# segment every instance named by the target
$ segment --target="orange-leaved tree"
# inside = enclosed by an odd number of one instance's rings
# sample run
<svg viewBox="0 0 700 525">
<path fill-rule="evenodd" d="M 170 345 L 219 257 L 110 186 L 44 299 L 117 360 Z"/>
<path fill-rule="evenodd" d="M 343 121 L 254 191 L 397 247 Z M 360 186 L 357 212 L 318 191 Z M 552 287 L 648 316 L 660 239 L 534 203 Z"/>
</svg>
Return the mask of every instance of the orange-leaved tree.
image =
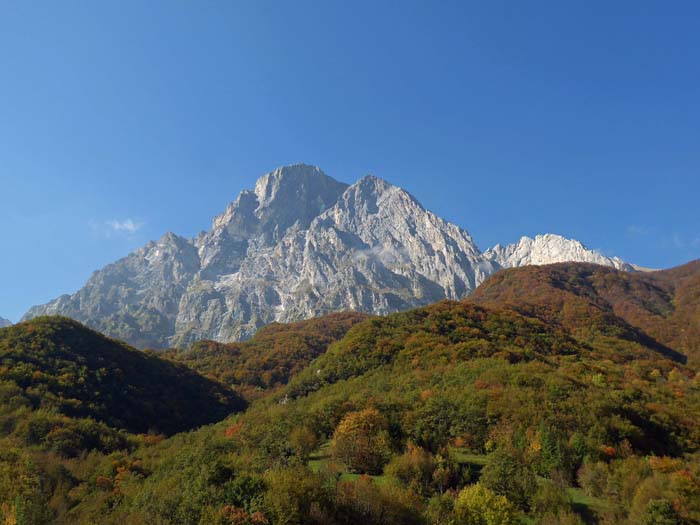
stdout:
<svg viewBox="0 0 700 525">
<path fill-rule="evenodd" d="M 333 456 L 344 464 L 350 471 L 362 473 L 375 474 L 380 473 L 384 465 L 391 456 L 391 448 L 387 422 L 380 412 L 374 408 L 368 408 L 363 410 L 348 413 L 338 425 L 334 433 L 332 447 Z"/>
</svg>

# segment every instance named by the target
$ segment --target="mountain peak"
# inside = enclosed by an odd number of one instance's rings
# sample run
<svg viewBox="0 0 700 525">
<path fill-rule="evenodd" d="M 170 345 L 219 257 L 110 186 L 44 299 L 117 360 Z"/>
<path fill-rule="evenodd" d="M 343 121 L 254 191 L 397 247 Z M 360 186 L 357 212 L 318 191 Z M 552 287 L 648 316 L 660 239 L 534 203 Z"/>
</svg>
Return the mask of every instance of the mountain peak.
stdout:
<svg viewBox="0 0 700 525">
<path fill-rule="evenodd" d="M 364 176 L 347 188 L 337 203 L 345 208 L 358 206 L 373 213 L 381 207 L 391 208 L 396 211 L 400 209 L 405 210 L 425 211 L 421 204 L 408 192 L 402 188 L 374 175 L 369 174 Z"/>
<path fill-rule="evenodd" d="M 396 187 L 385 180 L 381 178 L 371 174 L 367 174 L 359 179 L 354 185 L 356 185 L 359 187 L 371 187 L 383 190 Z"/>
<path fill-rule="evenodd" d="M 485 256 L 505 268 L 533 265 L 543 265 L 564 262 L 588 262 L 627 271 L 634 271 L 633 267 L 617 257 L 609 257 L 595 250 L 589 249 L 579 241 L 556 234 L 548 233 L 537 235 L 533 238 L 524 236 L 516 243 L 505 246 L 498 244 L 484 253 Z"/>
<path fill-rule="evenodd" d="M 274 203 L 277 199 L 303 195 L 304 193 L 313 192 L 316 188 L 320 189 L 331 186 L 347 186 L 326 175 L 320 168 L 301 163 L 279 167 L 260 177 L 256 183 L 254 192 L 258 200 L 258 209 L 268 207 Z"/>
<path fill-rule="evenodd" d="M 213 219 L 212 234 L 226 230 L 227 235 L 240 239 L 250 239 L 258 237 L 268 243 L 279 239 L 289 227 L 296 224 L 305 229 L 317 215 L 333 205 L 348 185 L 330 177 L 317 167 L 299 163 L 280 167 L 261 176 L 257 181 L 253 190 L 243 190 L 235 201 L 231 203 L 223 213 Z"/>
<path fill-rule="evenodd" d="M 380 314 L 408 309 L 444 299 L 463 299 L 492 273 L 504 267 L 571 261 L 592 262 L 617 268 L 632 269 L 626 263 L 585 248 L 580 242 L 552 234 L 524 237 L 514 245 L 494 247 L 483 255 L 467 231 L 425 209 L 410 193 L 374 175 L 366 175 L 350 186 L 331 178 L 314 165 L 294 164 L 274 169 L 259 178 L 252 189 L 245 190 L 213 221 L 212 228 L 192 241 L 170 233 L 96 272 L 81 290 L 30 310 L 24 318 L 56 313 L 72 317 L 140 346 L 159 347 L 185 344 L 203 338 L 225 341 L 247 339 L 261 326 L 273 321 L 294 321 L 344 309 Z"/>
<path fill-rule="evenodd" d="M 7 326 L 12 326 L 13 323 L 7 319 L 0 317 L 0 328 L 9 327 Z"/>
</svg>

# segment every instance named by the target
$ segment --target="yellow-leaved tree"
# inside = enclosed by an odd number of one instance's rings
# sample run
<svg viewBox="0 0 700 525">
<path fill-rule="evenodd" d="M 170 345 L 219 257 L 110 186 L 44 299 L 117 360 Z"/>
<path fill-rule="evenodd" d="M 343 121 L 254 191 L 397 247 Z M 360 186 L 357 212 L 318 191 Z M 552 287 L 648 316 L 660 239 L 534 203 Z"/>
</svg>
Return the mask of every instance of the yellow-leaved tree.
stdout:
<svg viewBox="0 0 700 525">
<path fill-rule="evenodd" d="M 387 430 L 388 426 L 386 420 L 376 408 L 368 408 L 363 410 L 348 413 L 338 425 L 333 436 L 332 449 L 333 457 L 342 462 L 352 472 L 372 474 L 379 474 L 391 455 L 390 439 Z"/>
<path fill-rule="evenodd" d="M 520 522 L 517 517 L 517 509 L 504 496 L 498 495 L 478 482 L 463 489 L 459 494 L 455 503 L 456 522 L 460 525 L 516 525 Z"/>
</svg>

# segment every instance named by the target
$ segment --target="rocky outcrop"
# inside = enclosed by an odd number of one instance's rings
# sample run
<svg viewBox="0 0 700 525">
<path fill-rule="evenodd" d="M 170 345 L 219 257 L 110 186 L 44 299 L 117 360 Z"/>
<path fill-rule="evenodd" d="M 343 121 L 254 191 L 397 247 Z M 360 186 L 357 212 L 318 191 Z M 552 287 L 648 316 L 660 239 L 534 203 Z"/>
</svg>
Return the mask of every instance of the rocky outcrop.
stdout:
<svg viewBox="0 0 700 525">
<path fill-rule="evenodd" d="M 579 241 L 552 234 L 544 234 L 532 238 L 524 236 L 516 243 L 503 246 L 497 245 L 483 253 L 485 257 L 504 268 L 518 267 L 529 265 L 543 265 L 564 262 L 587 262 L 612 267 L 619 270 L 628 271 L 635 271 L 634 267 L 616 257 L 608 257 L 596 251 L 588 249 Z"/>
</svg>

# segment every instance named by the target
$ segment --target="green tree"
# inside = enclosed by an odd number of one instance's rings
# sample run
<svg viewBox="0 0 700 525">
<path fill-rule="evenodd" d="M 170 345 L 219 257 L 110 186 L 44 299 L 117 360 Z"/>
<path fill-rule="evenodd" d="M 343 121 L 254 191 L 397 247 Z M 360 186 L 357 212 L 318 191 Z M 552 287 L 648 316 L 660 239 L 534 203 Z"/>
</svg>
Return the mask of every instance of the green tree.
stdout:
<svg viewBox="0 0 700 525">
<path fill-rule="evenodd" d="M 516 508 L 510 503 L 506 497 L 497 494 L 481 484 L 478 483 L 467 487 L 460 492 L 455 503 L 455 510 L 456 524 L 463 525 L 517 525 L 518 521 Z"/>
<path fill-rule="evenodd" d="M 510 446 L 503 446 L 498 448 L 490 455 L 487 463 L 483 469 L 481 479 L 482 484 L 498 494 L 506 497 L 520 508 L 524 510 L 529 509 L 531 499 L 537 489 L 536 478 L 526 461 L 522 452 L 514 447 Z"/>
<path fill-rule="evenodd" d="M 306 469 L 296 468 L 270 471 L 265 476 L 268 488 L 264 496 L 265 515 L 270 516 L 273 525 L 299 525 L 312 522 L 311 514 L 314 509 L 323 509 L 329 506 L 329 497 L 327 493 L 327 488 L 324 484 L 322 478 Z"/>
<path fill-rule="evenodd" d="M 316 434 L 306 426 L 298 426 L 293 429 L 290 434 L 289 439 L 290 444 L 297 455 L 302 461 L 306 461 L 311 452 L 312 452 L 318 447 L 318 440 Z"/>
<path fill-rule="evenodd" d="M 429 493 L 433 479 L 433 475 L 437 467 L 437 463 L 434 457 L 430 453 L 415 445 L 409 443 L 405 453 L 396 457 L 386 466 L 385 471 L 386 474 L 396 479 L 406 488 L 413 488 L 417 492 L 425 494 Z"/>
<path fill-rule="evenodd" d="M 677 525 L 681 523 L 680 517 L 670 502 L 664 499 L 657 499 L 653 500 L 649 500 L 643 520 L 644 525 Z"/>
</svg>

